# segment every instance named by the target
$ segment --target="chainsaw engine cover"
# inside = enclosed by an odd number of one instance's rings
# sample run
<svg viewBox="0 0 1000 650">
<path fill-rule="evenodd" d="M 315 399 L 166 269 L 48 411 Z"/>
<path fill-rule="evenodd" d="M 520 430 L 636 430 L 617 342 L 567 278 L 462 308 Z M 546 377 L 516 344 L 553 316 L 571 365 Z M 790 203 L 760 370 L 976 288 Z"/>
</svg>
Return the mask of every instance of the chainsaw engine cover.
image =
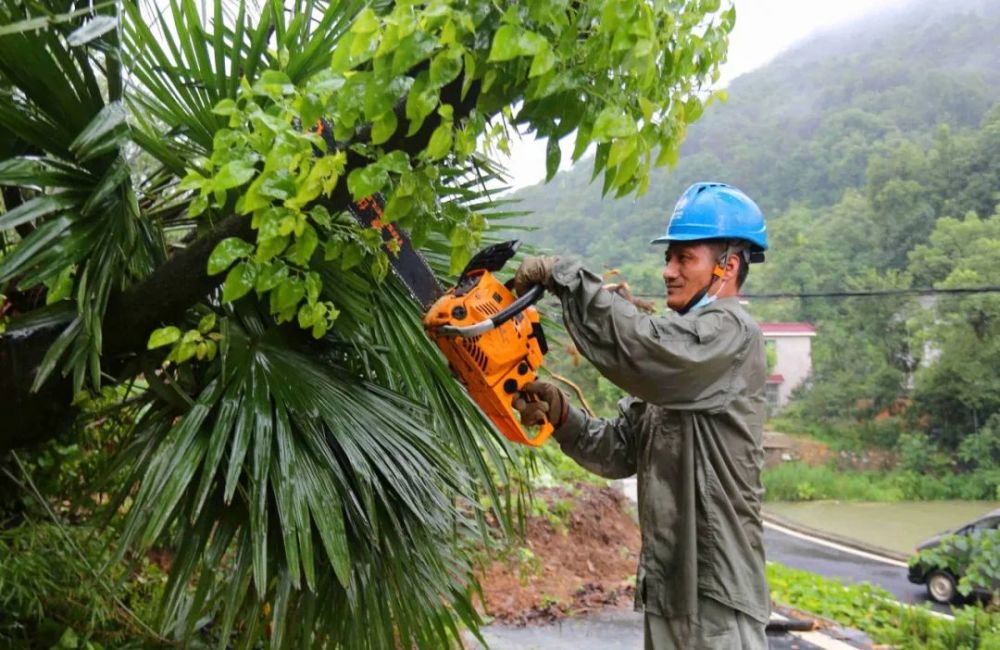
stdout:
<svg viewBox="0 0 1000 650">
<path fill-rule="evenodd" d="M 442 351 L 459 379 L 468 389 L 473 399 L 507 438 L 520 443 L 537 446 L 543 443 L 553 430 L 552 424 L 545 423 L 534 436 L 529 436 L 513 413 L 512 403 L 520 389 L 537 378 L 537 369 L 541 366 L 546 346 L 537 311 L 532 307 L 528 307 L 508 320 L 482 335 L 468 338 L 441 334 L 438 329 L 443 326 L 463 327 L 480 323 L 493 317 L 516 300 L 514 295 L 486 269 L 467 269 L 456 287 L 435 302 L 422 321 L 428 333 Z"/>
</svg>

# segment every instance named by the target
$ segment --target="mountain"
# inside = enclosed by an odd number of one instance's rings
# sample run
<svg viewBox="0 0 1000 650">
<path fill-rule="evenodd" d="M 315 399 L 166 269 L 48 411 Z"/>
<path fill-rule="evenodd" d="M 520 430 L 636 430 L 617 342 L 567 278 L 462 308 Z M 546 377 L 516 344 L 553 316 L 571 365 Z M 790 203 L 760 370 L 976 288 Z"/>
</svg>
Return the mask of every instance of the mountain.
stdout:
<svg viewBox="0 0 1000 650">
<path fill-rule="evenodd" d="M 549 249 L 581 255 L 595 263 L 617 267 L 628 263 L 662 227 L 680 191 L 694 180 L 716 180 L 736 184 L 757 200 L 770 220 L 778 219 L 791 205 L 830 206 L 841 200 L 847 190 L 864 187 L 871 159 L 889 156 L 905 142 L 928 147 L 943 124 L 958 134 L 977 128 L 1000 96 L 1000 1 L 958 0 L 954 2 L 920 2 L 810 37 L 760 69 L 735 79 L 728 89 L 728 102 L 715 102 L 689 131 L 677 168 L 653 171 L 649 193 L 637 199 L 600 198 L 600 182 L 590 183 L 591 163 L 586 159 L 548 184 L 526 188 L 513 194 L 532 215 L 521 222 L 539 230 L 519 235 L 529 243 Z"/>
</svg>

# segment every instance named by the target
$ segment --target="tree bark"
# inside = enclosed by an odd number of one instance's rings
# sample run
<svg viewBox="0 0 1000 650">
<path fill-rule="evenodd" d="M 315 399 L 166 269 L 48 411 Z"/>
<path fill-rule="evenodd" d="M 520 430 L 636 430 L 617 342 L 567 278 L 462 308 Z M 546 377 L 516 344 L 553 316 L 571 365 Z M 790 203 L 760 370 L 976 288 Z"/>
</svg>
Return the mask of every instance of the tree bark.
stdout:
<svg viewBox="0 0 1000 650">
<path fill-rule="evenodd" d="M 186 311 L 222 283 L 225 273 L 209 276 L 206 263 L 217 243 L 228 237 L 240 237 L 251 242 L 256 238 L 248 216 L 234 215 L 224 219 L 186 248 L 177 252 L 147 278 L 110 298 L 103 322 L 102 367 L 113 369 L 144 351 L 150 332 L 157 327 L 178 321 Z M 0 415 L 0 451 L 39 444 L 57 436 L 71 424 L 78 412 L 71 406 L 72 392 L 71 381 L 56 374 L 36 393 L 29 392 L 35 372 L 47 349 L 62 330 L 61 325 L 11 330 L 0 335 Z M 408 124 L 401 100 L 397 111 L 399 126 L 395 135 L 382 146 L 386 151 L 401 150 L 413 156 L 425 148 L 440 119 L 435 113 L 427 119 L 417 133 L 407 138 Z M 441 101 L 453 105 L 456 121 L 466 117 L 475 108 L 480 84 L 474 82 L 465 98 L 461 98 L 462 76 L 441 90 Z M 352 199 L 342 179 L 326 202 L 346 207 Z M 345 147 L 347 162 L 343 179 L 354 169 L 368 165 L 367 159 Z M 367 133 L 360 133 L 359 140 L 365 141 Z"/>
</svg>

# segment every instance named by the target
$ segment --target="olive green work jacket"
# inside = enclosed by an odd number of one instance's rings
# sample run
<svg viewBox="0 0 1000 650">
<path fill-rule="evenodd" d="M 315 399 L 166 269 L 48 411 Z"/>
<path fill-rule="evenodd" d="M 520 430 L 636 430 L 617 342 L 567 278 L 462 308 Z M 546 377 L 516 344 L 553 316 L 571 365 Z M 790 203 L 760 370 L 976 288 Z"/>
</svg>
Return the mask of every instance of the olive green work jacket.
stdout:
<svg viewBox="0 0 1000 650">
<path fill-rule="evenodd" d="M 566 422 L 554 433 L 563 451 L 585 468 L 609 479 L 637 475 L 639 520 L 642 542 L 636 585 L 636 609 L 666 617 L 697 616 L 698 594 L 712 598 L 763 623 L 769 618 L 770 602 L 766 581 L 761 508 L 762 431 L 765 414 L 766 352 L 761 330 L 734 298 L 722 299 L 686 315 L 669 318 L 641 314 L 630 302 L 602 288 L 602 280 L 571 259 L 562 259 L 554 266 L 550 288 L 561 300 L 565 324 L 580 352 L 606 377 L 631 395 L 620 402 L 618 418 L 592 418 L 572 407 Z"/>
</svg>

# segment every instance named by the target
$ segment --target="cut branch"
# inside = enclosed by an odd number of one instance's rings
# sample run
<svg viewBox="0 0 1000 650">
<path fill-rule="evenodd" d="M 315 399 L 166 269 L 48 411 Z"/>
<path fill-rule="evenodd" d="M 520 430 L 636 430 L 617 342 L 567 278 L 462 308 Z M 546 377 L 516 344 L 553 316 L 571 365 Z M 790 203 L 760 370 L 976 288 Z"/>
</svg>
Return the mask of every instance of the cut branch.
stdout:
<svg viewBox="0 0 1000 650">
<path fill-rule="evenodd" d="M 144 280 L 111 298 L 103 320 L 104 347 L 102 362 L 105 368 L 120 368 L 122 361 L 137 356 L 145 350 L 149 333 L 158 326 L 178 321 L 185 311 L 218 287 L 226 274 L 207 275 L 207 262 L 216 245 L 226 237 L 240 237 L 251 242 L 255 236 L 248 216 L 234 215 L 224 219 L 184 249 L 176 253 Z M 59 333 L 60 328 L 47 327 L 0 334 L 0 413 L 17 415 L 0 419 L 0 450 L 38 444 L 59 435 L 74 418 L 71 384 L 68 380 L 54 375 L 37 394 L 27 393 L 36 369 L 48 347 Z M 395 135 L 383 145 L 385 150 L 400 150 L 414 157 L 424 150 L 441 118 L 433 114 L 413 136 L 407 137 L 408 123 L 403 109 L 404 101 L 397 106 L 398 128 Z M 460 96 L 464 77 L 460 77 L 441 90 L 441 102 L 453 105 L 455 119 L 467 118 L 476 106 L 480 83 L 473 83 L 465 97 Z M 353 170 L 366 166 L 369 160 L 345 146 L 347 157 L 343 179 Z M 352 199 L 344 181 L 339 183 L 327 202 L 347 207 Z M 367 137 L 367 133 L 360 133 L 358 142 Z"/>
</svg>

